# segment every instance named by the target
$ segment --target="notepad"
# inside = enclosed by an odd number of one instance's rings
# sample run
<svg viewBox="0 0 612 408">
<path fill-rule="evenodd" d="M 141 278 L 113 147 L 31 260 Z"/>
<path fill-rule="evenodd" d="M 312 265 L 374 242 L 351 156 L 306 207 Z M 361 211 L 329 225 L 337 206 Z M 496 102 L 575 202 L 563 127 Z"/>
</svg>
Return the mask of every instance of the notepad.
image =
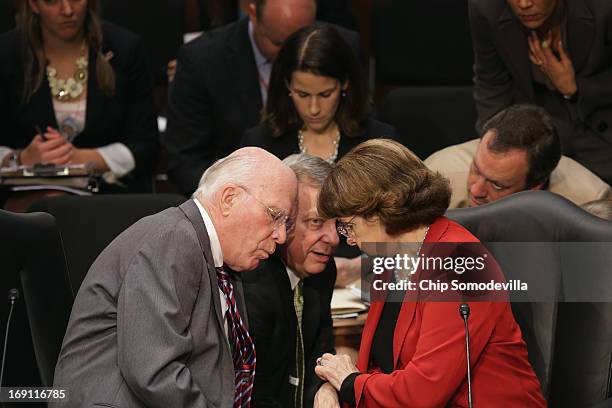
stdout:
<svg viewBox="0 0 612 408">
<path fill-rule="evenodd" d="M 39 189 L 59 189 L 56 187 L 63 187 L 73 189 L 78 189 L 91 192 L 97 192 L 99 189 L 99 183 L 98 179 L 91 171 L 90 166 L 86 165 L 64 165 L 42 164 L 37 164 L 29 166 L 22 165 L 16 168 L 12 167 L 4 167 L 0 168 L 0 186 L 6 186 L 17 192 L 17 185 L 20 191 Z"/>
<path fill-rule="evenodd" d="M 363 312 L 367 310 L 367 306 L 362 301 L 360 297 L 350 290 L 345 288 L 338 288 L 334 290 L 331 303 L 331 309 L 332 315 L 338 315 Z"/>
</svg>

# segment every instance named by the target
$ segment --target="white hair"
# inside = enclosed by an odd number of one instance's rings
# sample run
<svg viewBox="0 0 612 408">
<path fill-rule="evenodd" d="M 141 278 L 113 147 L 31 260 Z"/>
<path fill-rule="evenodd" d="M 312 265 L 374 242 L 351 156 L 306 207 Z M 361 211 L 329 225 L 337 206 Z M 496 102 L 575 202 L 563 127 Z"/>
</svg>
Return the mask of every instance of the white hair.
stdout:
<svg viewBox="0 0 612 408">
<path fill-rule="evenodd" d="M 249 186 L 256 175 L 257 170 L 261 170 L 262 160 L 251 153 L 247 151 L 236 151 L 228 156 L 218 160 L 205 171 L 201 178 L 197 189 L 193 194 L 192 198 L 206 199 L 211 200 L 220 187 L 226 184 L 231 183 L 244 186 Z"/>
</svg>

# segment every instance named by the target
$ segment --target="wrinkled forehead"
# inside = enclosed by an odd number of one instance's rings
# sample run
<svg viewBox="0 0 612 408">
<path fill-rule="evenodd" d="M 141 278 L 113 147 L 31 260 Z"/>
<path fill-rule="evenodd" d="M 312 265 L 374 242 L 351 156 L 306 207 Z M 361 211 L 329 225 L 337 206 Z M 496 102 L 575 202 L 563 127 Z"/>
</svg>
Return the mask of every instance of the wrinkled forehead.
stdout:
<svg viewBox="0 0 612 408">
<path fill-rule="evenodd" d="M 298 184 L 298 204 L 300 216 L 307 213 L 315 215 L 318 214 L 317 205 L 318 198 L 321 188 L 320 186 L 317 186 L 311 183 L 300 181 Z"/>
<path fill-rule="evenodd" d="M 262 177 L 257 184 L 257 188 L 261 195 L 261 199 L 269 206 L 288 212 L 292 210 L 297 198 L 297 182 L 294 173 L 284 165 L 279 167 L 278 171 L 271 171 L 264 173 Z"/>
</svg>

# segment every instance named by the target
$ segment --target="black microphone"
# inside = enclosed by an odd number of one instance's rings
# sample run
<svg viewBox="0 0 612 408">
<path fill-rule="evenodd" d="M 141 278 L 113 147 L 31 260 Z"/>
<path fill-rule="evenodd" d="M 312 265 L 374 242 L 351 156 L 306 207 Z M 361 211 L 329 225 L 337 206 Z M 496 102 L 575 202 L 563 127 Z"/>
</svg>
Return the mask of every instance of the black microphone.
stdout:
<svg viewBox="0 0 612 408">
<path fill-rule="evenodd" d="M 20 298 L 20 294 L 17 288 L 11 288 L 8 293 L 8 298 L 10 302 L 10 307 L 6 326 L 4 343 L 2 357 L 2 361 L 0 371 L 0 388 L 2 385 L 3 377 L 5 362 L 6 352 L 11 319 L 15 302 Z"/>
<path fill-rule="evenodd" d="M 470 308 L 468 304 L 464 303 L 460 305 L 459 310 L 460 316 L 464 319 L 465 331 L 466 352 L 467 358 L 467 369 L 468 391 L 468 402 L 469 408 L 473 408 L 472 399 L 471 375 L 470 358 L 469 334 L 468 323 L 468 318 L 470 314 Z"/>
</svg>

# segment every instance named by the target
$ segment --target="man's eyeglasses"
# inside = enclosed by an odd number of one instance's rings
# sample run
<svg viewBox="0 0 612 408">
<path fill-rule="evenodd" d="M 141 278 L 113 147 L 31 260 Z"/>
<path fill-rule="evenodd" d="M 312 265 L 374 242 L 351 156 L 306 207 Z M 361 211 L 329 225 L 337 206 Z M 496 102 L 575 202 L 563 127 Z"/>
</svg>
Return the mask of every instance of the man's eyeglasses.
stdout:
<svg viewBox="0 0 612 408">
<path fill-rule="evenodd" d="M 338 234 L 339 234 L 347 238 L 353 238 L 354 236 L 354 225 L 351 221 L 357 216 L 353 216 L 348 222 L 344 222 L 340 220 L 336 220 L 336 227 Z"/>
<path fill-rule="evenodd" d="M 259 200 L 254 196 L 244 187 L 240 186 L 248 195 L 265 208 L 271 219 L 274 231 L 284 225 L 287 232 L 291 231 L 293 229 L 294 223 L 290 216 L 284 211 L 279 209 L 275 209 L 268 206 Z"/>
</svg>

